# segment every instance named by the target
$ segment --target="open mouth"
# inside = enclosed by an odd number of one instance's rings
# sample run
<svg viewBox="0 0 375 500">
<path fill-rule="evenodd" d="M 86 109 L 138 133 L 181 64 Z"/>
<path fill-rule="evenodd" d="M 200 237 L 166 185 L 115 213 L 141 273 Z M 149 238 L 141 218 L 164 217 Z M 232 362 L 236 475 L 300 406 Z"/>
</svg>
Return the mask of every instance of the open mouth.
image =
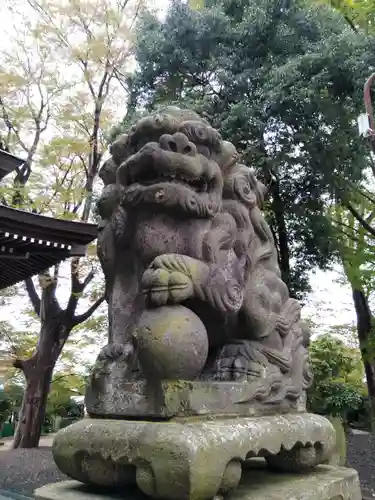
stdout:
<svg viewBox="0 0 375 500">
<path fill-rule="evenodd" d="M 179 173 L 159 173 L 152 170 L 148 170 L 133 176 L 132 175 L 131 183 L 137 183 L 144 186 L 149 186 L 154 185 L 160 183 L 173 183 L 186 186 L 196 192 L 203 193 L 208 192 L 210 188 L 210 182 L 207 181 L 201 178 L 190 178 L 186 176 Z"/>
</svg>

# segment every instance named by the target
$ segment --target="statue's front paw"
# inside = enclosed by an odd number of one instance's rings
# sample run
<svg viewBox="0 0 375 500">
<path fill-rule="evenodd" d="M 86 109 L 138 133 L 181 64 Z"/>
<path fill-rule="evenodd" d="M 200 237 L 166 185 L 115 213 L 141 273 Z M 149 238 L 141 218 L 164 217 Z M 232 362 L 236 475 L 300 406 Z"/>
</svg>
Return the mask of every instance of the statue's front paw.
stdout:
<svg viewBox="0 0 375 500">
<path fill-rule="evenodd" d="M 216 360 L 214 371 L 214 379 L 224 381 L 245 381 L 256 378 L 261 378 L 265 369 L 264 365 L 248 358 L 246 340 L 242 343 L 237 343 L 229 344 L 223 347 Z"/>
<path fill-rule="evenodd" d="M 134 346 L 130 343 L 123 344 L 109 344 L 102 348 L 97 359 L 102 360 L 109 360 L 113 361 L 122 358 L 127 359 L 132 356 L 134 352 Z"/>
<path fill-rule="evenodd" d="M 149 268 L 143 275 L 141 284 L 142 292 L 145 295 L 148 302 L 155 306 L 162 306 L 168 303 L 179 303 L 190 297 L 193 293 L 193 285 L 189 276 L 178 271 L 171 271 L 161 268 Z"/>
</svg>

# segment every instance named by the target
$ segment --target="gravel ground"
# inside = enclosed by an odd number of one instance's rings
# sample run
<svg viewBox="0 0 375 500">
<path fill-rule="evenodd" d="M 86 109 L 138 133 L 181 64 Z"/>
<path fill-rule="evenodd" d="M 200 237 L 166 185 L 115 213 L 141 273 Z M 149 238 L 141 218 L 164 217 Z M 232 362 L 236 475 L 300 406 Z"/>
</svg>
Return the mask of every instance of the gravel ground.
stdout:
<svg viewBox="0 0 375 500">
<path fill-rule="evenodd" d="M 0 452 L 0 489 L 13 491 L 27 496 L 32 494 L 35 489 L 45 484 L 62 480 L 67 479 L 67 477 L 59 472 L 53 461 L 51 447 L 40 447 L 42 448 L 27 450 L 8 450 Z"/>
<path fill-rule="evenodd" d="M 0 490 L 7 490 L 16 492 L 30 497 L 35 489 L 45 484 L 67 479 L 66 476 L 59 472 L 53 461 L 51 447 L 41 447 L 37 449 L 27 450 L 5 450 L 0 452 Z M 348 444 L 347 448 L 348 458 L 348 466 L 358 470 L 363 489 L 369 497 L 375 496 L 375 443 L 370 434 L 366 433 L 350 433 L 348 437 Z"/>
<path fill-rule="evenodd" d="M 347 458 L 348 466 L 358 470 L 362 487 L 367 496 L 373 496 L 375 499 L 375 443 L 370 433 L 351 433 L 348 435 L 347 448 Z"/>
</svg>

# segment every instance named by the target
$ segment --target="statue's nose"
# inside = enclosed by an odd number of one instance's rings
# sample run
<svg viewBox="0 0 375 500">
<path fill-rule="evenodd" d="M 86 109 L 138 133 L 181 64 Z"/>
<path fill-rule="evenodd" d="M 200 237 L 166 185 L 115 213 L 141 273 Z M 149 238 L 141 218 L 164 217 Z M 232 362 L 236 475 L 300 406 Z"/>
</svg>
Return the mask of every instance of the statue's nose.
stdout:
<svg viewBox="0 0 375 500">
<path fill-rule="evenodd" d="M 162 149 L 173 152 L 187 155 L 192 156 L 196 156 L 196 148 L 194 144 L 188 140 L 185 134 L 178 132 L 172 135 L 168 134 L 162 135 L 159 140 L 160 145 Z"/>
</svg>

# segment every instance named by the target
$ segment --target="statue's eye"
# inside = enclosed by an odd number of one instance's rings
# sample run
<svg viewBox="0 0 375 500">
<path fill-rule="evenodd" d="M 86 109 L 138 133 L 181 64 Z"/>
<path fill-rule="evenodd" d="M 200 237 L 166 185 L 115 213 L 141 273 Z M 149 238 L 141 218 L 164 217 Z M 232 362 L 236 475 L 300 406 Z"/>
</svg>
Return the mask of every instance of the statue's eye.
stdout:
<svg viewBox="0 0 375 500">
<path fill-rule="evenodd" d="M 206 158 L 210 158 L 212 153 L 211 152 L 210 148 L 208 146 L 201 144 L 196 144 L 196 148 L 198 153 L 206 157 Z"/>
</svg>

